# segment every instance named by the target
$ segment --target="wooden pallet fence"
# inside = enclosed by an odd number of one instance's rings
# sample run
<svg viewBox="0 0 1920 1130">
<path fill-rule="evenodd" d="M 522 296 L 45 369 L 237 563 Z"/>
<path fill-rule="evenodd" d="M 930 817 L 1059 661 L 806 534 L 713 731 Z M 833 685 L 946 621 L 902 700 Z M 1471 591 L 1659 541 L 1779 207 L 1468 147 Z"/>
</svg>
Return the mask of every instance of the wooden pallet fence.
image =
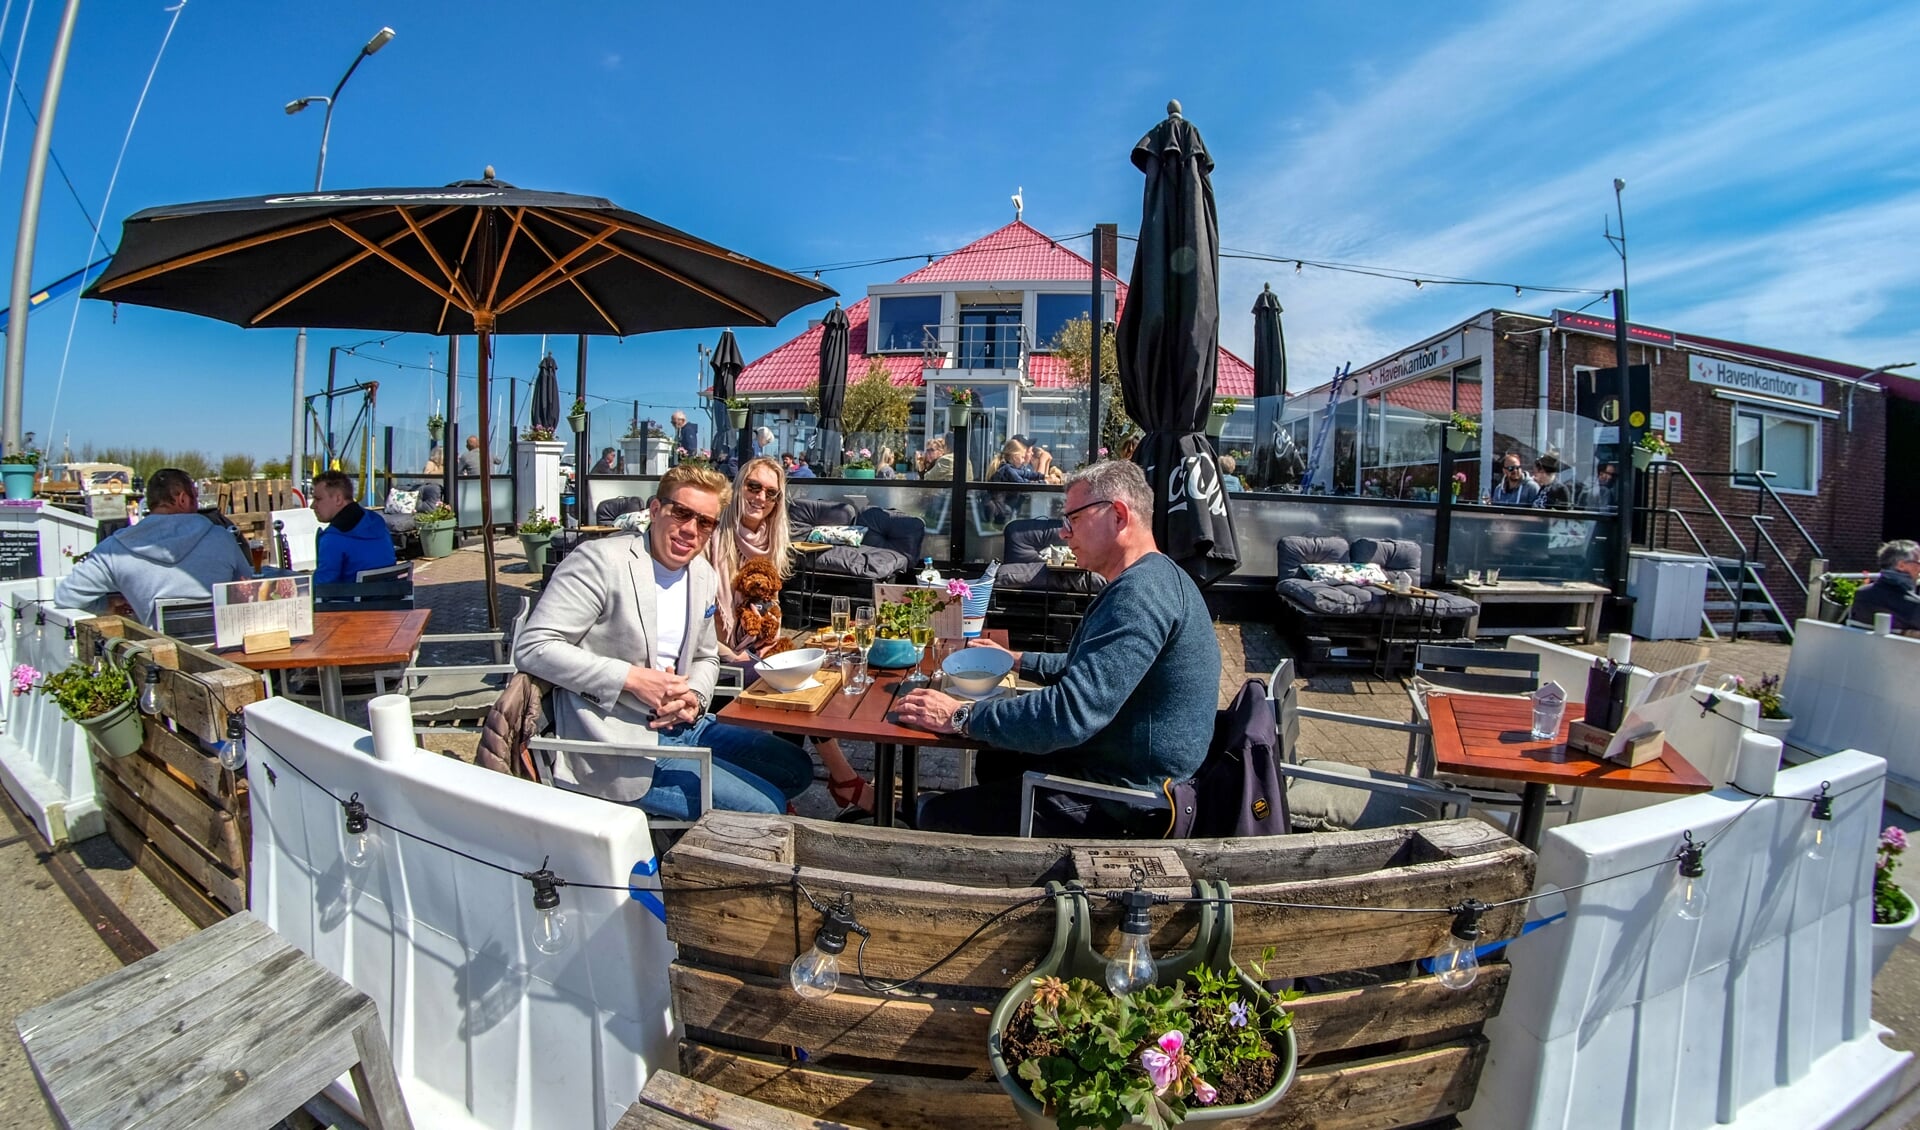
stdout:
<svg viewBox="0 0 1920 1130">
<path fill-rule="evenodd" d="M 258 536 L 268 531 L 272 511 L 300 507 L 300 503 L 290 479 L 224 481 L 217 484 L 216 499 L 220 513 L 228 517 L 239 528 L 253 536 Z"/>
<path fill-rule="evenodd" d="M 81 621 L 77 627 L 77 655 L 91 656 L 95 639 L 131 641 L 142 646 L 108 645 L 124 655 L 136 686 L 143 686 L 149 666 L 161 669 L 159 713 L 144 719 L 145 737 L 141 749 L 125 758 L 110 757 L 93 744 L 92 762 L 109 836 L 183 913 L 203 928 L 247 907 L 251 834 L 246 778 L 224 769 L 208 749 L 225 732 L 228 716 L 265 696 L 259 675 L 118 616 Z"/>
<path fill-rule="evenodd" d="M 841 991 L 818 1001 L 802 1000 L 788 986 L 787 965 L 810 946 L 820 917 L 791 885 L 795 879 L 822 901 L 851 893 L 857 919 L 873 933 L 865 948 L 865 972 L 876 980 L 909 977 L 948 953 L 991 915 L 1044 891 L 1045 882 L 1078 878 L 1097 891 L 1123 885 L 1128 866 L 1141 864 L 1151 888 L 1176 896 L 1190 894 L 1193 878 L 1225 879 L 1239 898 L 1348 907 L 1448 907 L 1471 897 L 1490 903 L 1528 893 L 1535 869 L 1532 853 L 1483 823 L 1463 819 L 1357 832 L 1122 845 L 950 836 L 716 811 L 701 820 L 662 860 L 668 934 L 679 950 L 670 972 L 675 1013 L 685 1028 L 681 1071 L 701 1083 L 814 1116 L 888 1128 L 1019 1125 L 1014 1109 L 986 1067 L 988 1017 L 999 996 L 1040 961 L 1052 940 L 1054 911 L 1043 901 L 1003 917 L 909 995 L 869 994 L 853 973 L 853 947 L 842 957 Z M 1471 1105 L 1488 1048 L 1480 1030 L 1503 1003 L 1509 967 L 1494 960 L 1467 991 L 1453 992 L 1411 966 L 1446 947 L 1453 917 L 1241 906 L 1234 907 L 1236 959 L 1245 964 L 1273 947 L 1268 977 L 1312 978 L 1309 993 L 1293 1004 L 1302 1068 L 1289 1095 L 1255 1125 L 1353 1130 L 1411 1126 L 1452 1115 Z M 1156 908 L 1153 951 L 1173 953 L 1191 944 L 1197 913 L 1189 906 Z M 1488 911 L 1482 923 L 1482 943 L 1515 936 L 1524 921 L 1523 905 Z M 1096 900 L 1094 947 L 1111 953 L 1120 916 Z"/>
</svg>

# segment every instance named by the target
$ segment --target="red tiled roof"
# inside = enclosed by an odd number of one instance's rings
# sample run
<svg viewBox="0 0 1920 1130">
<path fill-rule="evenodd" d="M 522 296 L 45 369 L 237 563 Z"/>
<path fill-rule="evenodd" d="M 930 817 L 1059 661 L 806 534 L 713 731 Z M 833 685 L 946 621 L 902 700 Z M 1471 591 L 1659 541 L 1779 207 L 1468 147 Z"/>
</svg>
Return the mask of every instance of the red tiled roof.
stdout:
<svg viewBox="0 0 1920 1130">
<path fill-rule="evenodd" d="M 898 280 L 902 283 L 933 282 L 1082 280 L 1089 277 L 1091 262 L 1052 242 L 1043 234 L 1018 220 Z M 797 390 L 818 381 L 821 327 L 816 325 L 747 365 L 736 382 L 737 393 L 764 393 Z M 857 381 L 867 372 L 872 358 L 866 353 L 870 301 L 864 298 L 845 309 L 849 323 L 849 382 Z M 1249 364 L 1224 348 L 1219 351 L 1218 395 L 1248 398 L 1253 395 L 1253 370 Z M 887 367 L 895 386 L 921 387 L 922 357 L 917 353 L 876 355 Z M 1052 354 L 1029 354 L 1028 373 L 1036 388 L 1068 387 L 1063 366 Z M 1116 317 L 1125 304 L 1128 286 L 1107 270 L 1116 288 Z"/>
</svg>

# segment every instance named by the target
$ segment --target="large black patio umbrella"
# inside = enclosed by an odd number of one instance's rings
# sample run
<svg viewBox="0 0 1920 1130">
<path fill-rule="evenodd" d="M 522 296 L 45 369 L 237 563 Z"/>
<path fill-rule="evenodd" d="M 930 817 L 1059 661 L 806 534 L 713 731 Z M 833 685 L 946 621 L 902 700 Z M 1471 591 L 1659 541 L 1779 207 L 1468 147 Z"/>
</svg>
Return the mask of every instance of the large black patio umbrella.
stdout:
<svg viewBox="0 0 1920 1130">
<path fill-rule="evenodd" d="M 497 333 L 631 334 L 740 324 L 771 326 L 792 310 L 835 294 L 830 288 L 729 251 L 596 197 L 518 189 L 494 178 L 491 167 L 483 179 L 438 187 L 317 192 L 205 202 L 144 210 L 125 221 L 120 245 L 107 271 L 85 292 L 87 297 L 191 312 L 249 327 L 343 328 L 479 336 L 478 421 L 481 513 L 492 526 L 489 436 L 490 337 Z M 483 538 L 490 623 L 498 624 L 493 538 Z"/>
<path fill-rule="evenodd" d="M 1214 164 L 1197 129 L 1181 116 L 1179 102 L 1169 102 L 1169 116 L 1135 145 L 1131 160 L 1145 175 L 1142 219 L 1127 301 L 1117 329 L 1117 360 L 1126 412 L 1146 431 L 1133 459 L 1143 467 L 1156 503 L 1153 522 L 1156 543 L 1203 587 L 1232 572 L 1238 565 L 1237 547 L 1214 451 L 1204 434 L 1218 373 L 1218 233 L 1215 203 L 1209 177 Z"/>
<path fill-rule="evenodd" d="M 723 331 L 710 356 L 709 363 L 713 376 L 710 392 L 715 440 L 712 449 L 717 461 L 724 448 L 723 439 L 729 442 L 737 441 L 738 436 L 729 436 L 730 420 L 726 401 L 735 395 L 735 385 L 744 363 L 733 332 L 729 329 Z M 740 458 L 743 463 L 750 456 L 744 453 Z"/>
<path fill-rule="evenodd" d="M 837 302 L 824 319 L 819 358 L 819 378 L 820 424 L 823 447 L 823 459 L 829 471 L 837 469 L 842 461 L 841 423 L 846 393 L 849 339 L 849 323 L 846 315 Z"/>
<path fill-rule="evenodd" d="M 529 422 L 531 426 L 553 429 L 558 427 L 561 410 L 557 361 L 548 353 L 539 364 L 531 398 Z"/>
<path fill-rule="evenodd" d="M 1254 349 L 1255 442 L 1251 481 L 1265 487 L 1273 487 L 1286 477 L 1285 471 L 1291 464 L 1280 449 L 1283 443 L 1290 452 L 1291 441 L 1283 441 L 1279 426 L 1284 411 L 1286 390 L 1286 358 L 1281 316 L 1284 311 L 1268 283 L 1251 309 L 1254 316 Z"/>
</svg>

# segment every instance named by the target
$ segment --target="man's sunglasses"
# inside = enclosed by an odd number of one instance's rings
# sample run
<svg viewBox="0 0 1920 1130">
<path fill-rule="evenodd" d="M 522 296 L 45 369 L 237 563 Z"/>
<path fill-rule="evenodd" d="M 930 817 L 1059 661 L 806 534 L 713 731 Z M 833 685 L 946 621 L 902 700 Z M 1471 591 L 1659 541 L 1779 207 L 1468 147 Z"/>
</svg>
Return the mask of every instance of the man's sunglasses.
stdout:
<svg viewBox="0 0 1920 1130">
<path fill-rule="evenodd" d="M 757 496 L 763 496 L 769 501 L 776 501 L 780 496 L 780 490 L 775 487 L 766 486 L 758 482 L 748 481 L 743 488 L 745 493 Z"/>
<path fill-rule="evenodd" d="M 717 519 L 700 513 L 673 500 L 662 500 L 661 504 L 668 515 L 676 522 L 683 524 L 690 522 L 694 523 L 700 535 L 704 537 L 713 534 L 719 523 Z"/>
</svg>

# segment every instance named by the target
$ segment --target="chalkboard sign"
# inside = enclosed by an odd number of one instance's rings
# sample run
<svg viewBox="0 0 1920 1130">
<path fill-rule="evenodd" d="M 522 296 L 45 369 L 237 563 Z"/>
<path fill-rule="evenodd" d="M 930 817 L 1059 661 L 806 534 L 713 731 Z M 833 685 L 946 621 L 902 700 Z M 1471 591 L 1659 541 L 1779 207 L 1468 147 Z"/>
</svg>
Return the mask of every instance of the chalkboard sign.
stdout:
<svg viewBox="0 0 1920 1130">
<path fill-rule="evenodd" d="M 32 528 L 20 529 L 0 529 L 0 581 L 38 578 L 41 574 L 39 530 Z"/>
</svg>

